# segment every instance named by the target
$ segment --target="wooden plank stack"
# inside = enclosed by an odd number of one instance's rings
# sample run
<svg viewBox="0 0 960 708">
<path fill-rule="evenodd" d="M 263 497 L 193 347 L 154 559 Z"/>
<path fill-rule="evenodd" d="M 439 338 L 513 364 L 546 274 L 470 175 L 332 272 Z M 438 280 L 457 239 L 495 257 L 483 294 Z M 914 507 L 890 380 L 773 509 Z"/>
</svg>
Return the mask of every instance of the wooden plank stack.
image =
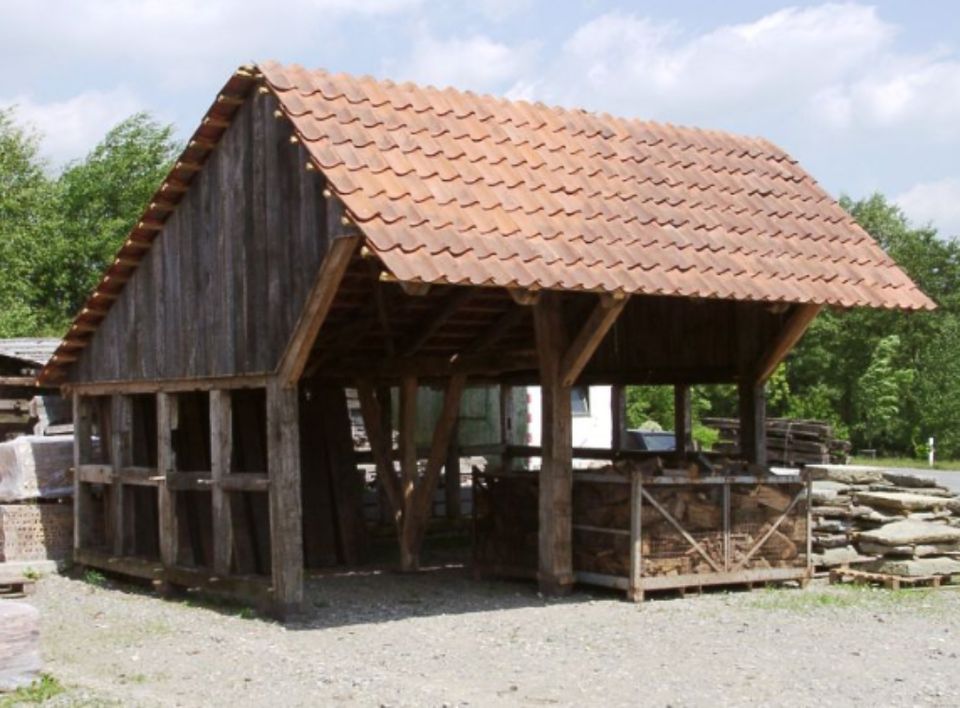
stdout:
<svg viewBox="0 0 960 708">
<path fill-rule="evenodd" d="M 903 577 L 945 576 L 960 574 L 960 497 L 930 478 L 914 476 L 893 470 L 869 467 L 821 465 L 806 468 L 812 479 L 812 517 L 814 562 L 820 568 L 831 568 L 853 564 L 865 571 Z"/>
<path fill-rule="evenodd" d="M 850 451 L 850 442 L 836 439 L 831 425 L 822 421 L 779 418 L 769 418 L 766 422 L 767 457 L 769 464 L 776 466 L 794 467 L 809 464 L 845 463 Z M 733 418 L 703 418 L 703 425 L 717 429 L 720 433 L 720 438 L 713 451 L 736 457 L 739 453 L 739 442 L 740 420 Z"/>
</svg>

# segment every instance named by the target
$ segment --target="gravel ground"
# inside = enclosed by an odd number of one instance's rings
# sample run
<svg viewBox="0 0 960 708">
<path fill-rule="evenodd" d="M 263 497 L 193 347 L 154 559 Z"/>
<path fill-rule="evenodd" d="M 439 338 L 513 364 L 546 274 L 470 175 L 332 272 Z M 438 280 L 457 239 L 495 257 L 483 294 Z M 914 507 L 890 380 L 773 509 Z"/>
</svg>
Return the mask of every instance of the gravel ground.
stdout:
<svg viewBox="0 0 960 708">
<path fill-rule="evenodd" d="M 813 584 L 807 589 L 761 590 L 653 600 L 636 607 L 616 595 L 582 591 L 562 600 L 543 601 L 531 584 L 472 580 L 464 569 L 446 568 L 413 576 L 377 572 L 310 579 L 310 610 L 302 620 L 283 625 L 252 617 L 249 610 L 159 599 L 120 585 L 97 586 L 83 580 L 55 576 L 43 579 L 32 599 L 43 615 L 42 640 L 46 669 L 68 688 L 55 702 L 61 705 L 93 704 L 213 706 L 388 705 L 393 706 L 604 705 L 698 706 L 749 705 L 960 705 L 960 592 L 856 590 Z"/>
</svg>

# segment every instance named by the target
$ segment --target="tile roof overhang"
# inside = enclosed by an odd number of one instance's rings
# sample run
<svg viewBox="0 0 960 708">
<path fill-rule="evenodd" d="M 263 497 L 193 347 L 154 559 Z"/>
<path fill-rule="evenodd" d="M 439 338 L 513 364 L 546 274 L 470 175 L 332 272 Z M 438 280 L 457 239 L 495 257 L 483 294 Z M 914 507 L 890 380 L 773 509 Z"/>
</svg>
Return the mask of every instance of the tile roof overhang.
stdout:
<svg viewBox="0 0 960 708">
<path fill-rule="evenodd" d="M 267 63 L 241 68 L 228 82 L 60 347 L 40 379 L 69 364 L 118 292 L 162 226 L 162 222 L 208 151 L 227 127 L 231 113 L 255 84 L 274 94 L 311 157 L 362 232 L 366 244 L 399 281 L 567 290 L 918 310 L 936 307 L 878 245 L 787 153 L 765 140 L 492 97 Z"/>
</svg>

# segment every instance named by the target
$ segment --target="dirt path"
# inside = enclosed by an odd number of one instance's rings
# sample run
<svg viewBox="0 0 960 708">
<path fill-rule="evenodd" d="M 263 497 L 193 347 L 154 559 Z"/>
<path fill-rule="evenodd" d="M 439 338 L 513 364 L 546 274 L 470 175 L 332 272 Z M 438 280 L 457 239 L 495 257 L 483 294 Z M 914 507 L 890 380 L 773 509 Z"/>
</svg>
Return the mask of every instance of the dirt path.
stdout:
<svg viewBox="0 0 960 708">
<path fill-rule="evenodd" d="M 674 706 L 727 705 L 960 705 L 960 592 L 948 589 L 937 593 L 840 590 L 816 585 L 805 591 L 787 589 L 657 600 L 635 607 L 615 595 L 580 593 L 562 601 L 544 602 L 528 584 L 473 581 L 461 570 L 446 570 L 412 577 L 389 574 L 313 579 L 310 583 L 311 610 L 303 621 L 285 626 L 247 616 L 246 610 L 209 608 L 56 577 L 43 579 L 33 600 L 43 613 L 43 647 L 48 670 L 69 687 L 59 704 L 118 702 L 124 705 L 244 706 L 357 705 L 367 706 L 628 705 Z"/>
</svg>

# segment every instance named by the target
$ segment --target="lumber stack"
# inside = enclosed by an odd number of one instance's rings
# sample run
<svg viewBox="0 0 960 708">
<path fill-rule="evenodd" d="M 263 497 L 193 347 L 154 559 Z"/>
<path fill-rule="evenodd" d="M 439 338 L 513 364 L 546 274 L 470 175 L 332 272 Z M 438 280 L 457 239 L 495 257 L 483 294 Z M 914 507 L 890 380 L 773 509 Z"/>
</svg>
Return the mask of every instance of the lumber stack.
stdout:
<svg viewBox="0 0 960 708">
<path fill-rule="evenodd" d="M 960 497 L 931 478 L 905 474 L 897 471 L 870 467 L 821 465 L 807 468 L 812 480 L 812 537 L 815 565 L 827 568 L 853 564 L 870 572 L 909 577 L 960 574 Z"/>
<path fill-rule="evenodd" d="M 836 439 L 831 425 L 822 421 L 779 418 L 769 418 L 766 422 L 766 444 L 768 461 L 770 465 L 792 467 L 810 464 L 844 463 L 849 455 L 850 442 Z M 739 437 L 740 421 L 735 418 L 703 418 L 703 424 L 718 430 L 721 435 L 713 451 L 736 457 L 739 453 Z"/>
</svg>

